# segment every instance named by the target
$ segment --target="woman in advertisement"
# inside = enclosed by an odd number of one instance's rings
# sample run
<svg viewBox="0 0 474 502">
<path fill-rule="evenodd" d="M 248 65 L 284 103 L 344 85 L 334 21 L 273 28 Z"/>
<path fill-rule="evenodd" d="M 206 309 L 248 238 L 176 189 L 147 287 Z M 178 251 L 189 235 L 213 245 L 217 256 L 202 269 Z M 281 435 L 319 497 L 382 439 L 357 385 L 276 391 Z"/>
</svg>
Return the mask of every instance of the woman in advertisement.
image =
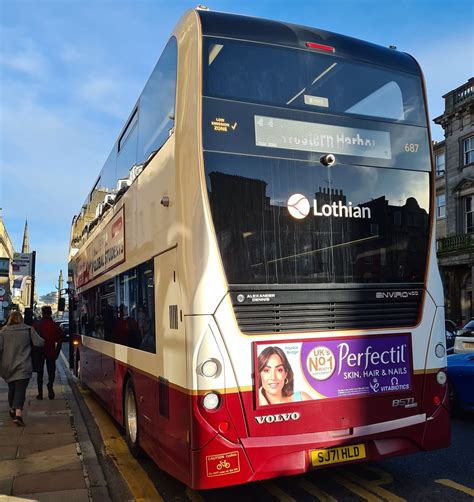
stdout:
<svg viewBox="0 0 474 502">
<path fill-rule="evenodd" d="M 259 389 L 259 406 L 289 403 L 313 399 L 305 392 L 294 392 L 294 376 L 293 371 L 284 351 L 280 347 L 274 346 L 268 346 L 262 351 L 258 357 Z"/>
</svg>

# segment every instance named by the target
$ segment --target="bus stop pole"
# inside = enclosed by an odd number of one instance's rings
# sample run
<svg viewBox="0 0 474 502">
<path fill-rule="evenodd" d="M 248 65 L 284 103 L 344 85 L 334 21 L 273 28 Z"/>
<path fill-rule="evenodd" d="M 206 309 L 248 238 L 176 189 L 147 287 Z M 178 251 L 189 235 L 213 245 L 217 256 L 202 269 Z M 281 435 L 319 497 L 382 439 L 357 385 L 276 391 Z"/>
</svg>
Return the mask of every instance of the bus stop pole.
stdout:
<svg viewBox="0 0 474 502">
<path fill-rule="evenodd" d="M 36 251 L 32 251 L 31 274 L 31 287 L 29 304 L 29 308 L 25 308 L 25 324 L 32 326 L 33 322 L 34 302 L 35 278 Z"/>
<path fill-rule="evenodd" d="M 32 275 L 30 301 L 30 307 L 33 313 L 34 305 L 34 300 L 35 280 L 35 275 L 36 255 L 36 251 L 32 251 Z"/>
</svg>

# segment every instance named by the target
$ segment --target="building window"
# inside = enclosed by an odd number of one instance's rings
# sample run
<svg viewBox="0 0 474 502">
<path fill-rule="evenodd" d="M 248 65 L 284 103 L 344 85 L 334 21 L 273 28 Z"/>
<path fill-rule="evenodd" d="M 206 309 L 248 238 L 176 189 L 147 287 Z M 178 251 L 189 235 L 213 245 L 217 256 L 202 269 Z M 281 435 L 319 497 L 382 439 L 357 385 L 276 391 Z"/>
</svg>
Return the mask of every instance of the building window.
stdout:
<svg viewBox="0 0 474 502">
<path fill-rule="evenodd" d="M 402 216 L 401 211 L 397 211 L 399 210 L 395 211 L 394 211 L 393 215 L 394 219 L 393 223 L 397 226 L 401 226 L 402 222 Z"/>
<path fill-rule="evenodd" d="M 441 194 L 437 196 L 437 219 L 445 218 L 446 216 L 446 196 L 445 194 Z"/>
<path fill-rule="evenodd" d="M 464 165 L 468 165 L 472 163 L 474 163 L 474 136 L 472 136 L 462 141 L 464 142 L 463 143 L 463 163 Z"/>
<path fill-rule="evenodd" d="M 435 160 L 436 176 L 441 176 L 445 174 L 445 154 L 443 153 L 435 156 Z"/>
<path fill-rule="evenodd" d="M 4 276 L 8 277 L 9 276 L 10 266 L 10 262 L 9 258 L 0 258 L 0 276 Z"/>
<path fill-rule="evenodd" d="M 473 233 L 474 231 L 474 196 L 470 195 L 472 196 L 467 196 L 465 199 L 465 211 L 466 229 L 466 233 Z"/>
</svg>

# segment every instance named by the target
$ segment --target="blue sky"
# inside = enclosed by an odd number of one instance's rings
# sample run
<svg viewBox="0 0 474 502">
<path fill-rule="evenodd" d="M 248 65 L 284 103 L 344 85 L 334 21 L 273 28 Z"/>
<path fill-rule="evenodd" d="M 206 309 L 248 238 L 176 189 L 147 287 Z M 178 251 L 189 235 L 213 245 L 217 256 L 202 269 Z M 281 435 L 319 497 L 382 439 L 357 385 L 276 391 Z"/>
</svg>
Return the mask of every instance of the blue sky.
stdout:
<svg viewBox="0 0 474 502">
<path fill-rule="evenodd" d="M 40 295 L 53 290 L 61 268 L 67 276 L 67 252 L 72 216 L 77 213 L 156 62 L 174 26 L 185 11 L 196 6 L 198 2 L 147 0 L 0 0 L 0 205 L 5 223 L 16 250 L 20 250 L 25 219 L 28 219 L 31 249 L 37 250 L 37 290 Z M 416 57 L 425 72 L 431 119 L 442 114 L 444 103 L 442 95 L 465 82 L 474 74 L 473 51 L 474 2 L 470 0 L 451 2 L 444 0 L 348 0 L 236 1 L 215 0 L 205 4 L 212 10 L 231 12 L 307 25 L 352 36 L 385 46 L 392 45 Z M 443 140 L 442 128 L 432 125 L 433 139 Z"/>
</svg>

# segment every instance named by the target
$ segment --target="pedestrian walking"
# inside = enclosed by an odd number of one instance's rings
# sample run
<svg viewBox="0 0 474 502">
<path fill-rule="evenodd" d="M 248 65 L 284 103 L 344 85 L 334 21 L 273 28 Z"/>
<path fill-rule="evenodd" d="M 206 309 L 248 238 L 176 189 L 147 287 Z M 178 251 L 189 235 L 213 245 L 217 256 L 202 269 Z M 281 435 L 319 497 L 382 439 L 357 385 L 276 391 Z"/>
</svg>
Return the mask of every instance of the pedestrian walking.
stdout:
<svg viewBox="0 0 474 502">
<path fill-rule="evenodd" d="M 27 386 L 32 375 L 31 343 L 35 346 L 40 347 L 44 345 L 44 341 L 37 333 L 34 328 L 24 324 L 22 314 L 17 311 L 13 311 L 10 315 L 6 325 L 0 332 L 0 374 L 8 385 L 8 399 L 10 410 L 10 415 L 18 426 L 25 426 L 22 416 L 22 412 L 25 400 Z"/>
<path fill-rule="evenodd" d="M 42 318 L 35 326 L 36 330 L 44 341 L 44 348 L 42 352 L 35 355 L 34 360 L 34 371 L 37 372 L 37 378 L 38 392 L 37 399 L 43 399 L 43 384 L 44 366 L 46 361 L 46 365 L 48 376 L 48 382 L 47 386 L 49 399 L 54 399 L 55 395 L 53 387 L 56 369 L 56 361 L 59 356 L 62 344 L 63 334 L 61 327 L 52 319 L 52 310 L 50 306 L 42 306 Z"/>
</svg>

